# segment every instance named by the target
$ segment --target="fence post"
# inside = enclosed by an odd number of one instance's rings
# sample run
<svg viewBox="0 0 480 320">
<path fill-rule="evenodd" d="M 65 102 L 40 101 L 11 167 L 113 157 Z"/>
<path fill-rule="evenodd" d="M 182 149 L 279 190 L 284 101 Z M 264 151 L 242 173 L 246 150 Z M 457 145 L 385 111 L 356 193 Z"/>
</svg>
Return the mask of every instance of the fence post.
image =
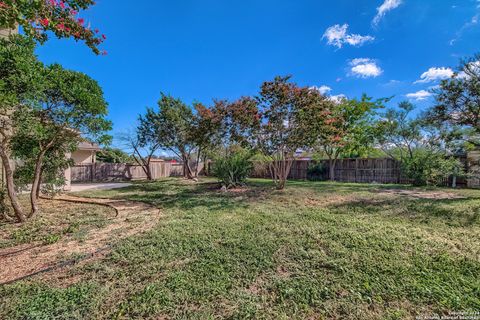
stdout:
<svg viewBox="0 0 480 320">
<path fill-rule="evenodd" d="M 358 171 L 358 158 L 355 158 L 355 183 L 359 182 L 358 181 L 357 175 Z"/>
</svg>

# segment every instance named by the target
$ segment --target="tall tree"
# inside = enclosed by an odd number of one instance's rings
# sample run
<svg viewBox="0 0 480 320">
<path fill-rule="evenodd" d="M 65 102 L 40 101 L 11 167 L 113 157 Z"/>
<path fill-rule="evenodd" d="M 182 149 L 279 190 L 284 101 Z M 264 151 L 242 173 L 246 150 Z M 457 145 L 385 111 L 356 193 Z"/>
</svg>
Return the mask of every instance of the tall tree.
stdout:
<svg viewBox="0 0 480 320">
<path fill-rule="evenodd" d="M 220 110 L 215 102 L 214 106 L 209 108 L 200 103 L 194 103 L 194 108 L 195 112 L 193 121 L 193 125 L 191 133 L 192 134 L 192 138 L 196 147 L 196 162 L 194 170 L 194 176 L 198 178 L 199 170 L 199 163 L 202 158 L 206 163 L 206 155 L 210 153 L 214 150 L 221 144 L 222 136 L 222 132 L 221 130 L 223 118 L 221 108 Z"/>
<path fill-rule="evenodd" d="M 63 69 L 58 63 L 43 69 L 43 87 L 38 96 L 33 99 L 34 105 L 26 108 L 22 107 L 15 112 L 14 118 L 17 131 L 14 141 L 18 146 L 17 150 L 22 150 L 21 145 L 27 141 L 35 141 L 35 165 L 30 198 L 31 202 L 31 211 L 27 218 L 38 212 L 38 198 L 37 191 L 41 182 L 42 170 L 47 153 L 55 149 L 64 149 L 64 145 L 70 145 L 75 142 L 81 142 L 81 134 L 102 142 L 108 141 L 109 137 L 103 133 L 111 129 L 111 122 L 106 120 L 107 110 L 107 104 L 104 99 L 102 90 L 96 81 L 82 73 Z M 17 152 L 16 156 L 22 159 L 24 155 Z"/>
<path fill-rule="evenodd" d="M 25 221 L 26 217 L 24 210 L 20 204 L 15 190 L 14 175 L 13 169 L 10 161 L 11 157 L 11 140 L 15 133 L 15 129 L 13 123 L 13 116 L 20 106 L 30 106 L 36 97 L 41 94 L 43 83 L 43 66 L 37 59 L 34 53 L 35 45 L 33 41 L 20 36 L 16 36 L 9 40 L 5 39 L 0 39 L 0 155 L 5 172 L 6 183 L 8 194 L 16 219 L 21 222 Z"/>
<path fill-rule="evenodd" d="M 139 128 L 140 136 L 152 137 L 159 145 L 162 148 L 170 151 L 183 161 L 183 165 L 184 177 L 190 179 L 194 179 L 194 174 L 190 164 L 192 152 L 196 149 L 196 143 L 192 129 L 194 128 L 194 115 L 192 109 L 180 100 L 162 93 L 158 105 L 158 112 L 151 108 L 147 108 L 146 114 L 140 117 L 140 124 Z"/>
<path fill-rule="evenodd" d="M 360 153 L 368 149 L 373 146 L 374 126 L 374 121 L 375 110 L 381 107 L 384 99 L 373 101 L 364 94 L 360 100 L 344 98 L 337 102 L 331 101 L 328 102 L 324 101 L 325 107 L 323 112 L 308 116 L 316 117 L 309 135 L 313 139 L 311 145 L 314 149 L 320 149 L 329 159 L 329 171 L 330 180 L 335 181 L 335 168 L 338 157 L 355 152 Z"/>
<path fill-rule="evenodd" d="M 277 189 L 284 189 L 295 155 L 296 151 L 308 145 L 308 133 L 312 123 L 312 118 L 307 114 L 320 113 L 324 106 L 318 102 L 324 98 L 319 92 L 308 88 L 302 88 L 293 83 L 289 82 L 290 77 L 286 77 L 277 77 L 272 81 L 266 82 L 262 84 L 259 96 L 257 97 L 258 109 L 256 114 L 254 108 L 250 108 L 252 113 L 245 115 L 253 119 L 258 119 L 258 128 L 256 136 L 256 142 L 259 148 L 270 161 L 270 167 L 272 178 Z"/>
<path fill-rule="evenodd" d="M 154 157 L 156 152 L 160 149 L 160 145 L 158 141 L 153 123 L 144 117 L 140 116 L 139 119 L 140 124 L 138 126 L 135 132 L 126 133 L 120 136 L 120 139 L 123 143 L 125 148 L 126 148 L 131 152 L 133 160 L 141 167 L 149 181 L 153 180 L 150 163 Z"/>
<path fill-rule="evenodd" d="M 26 36 L 41 43 L 45 42 L 48 38 L 48 32 L 51 32 L 59 38 L 72 38 L 77 41 L 83 40 L 90 49 L 96 54 L 105 53 L 99 49 L 99 45 L 106 39 L 105 35 L 99 33 L 98 29 L 91 29 L 90 24 L 86 23 L 84 19 L 78 16 L 81 11 L 86 10 L 94 4 L 95 0 L 2 0 L 0 3 L 0 28 L 7 29 L 15 29 L 20 26 Z"/>
<path fill-rule="evenodd" d="M 439 125 L 449 133 L 452 138 L 459 139 L 475 147 L 480 147 L 480 53 L 473 57 L 462 62 L 457 71 L 452 78 L 441 81 L 439 88 L 434 90 L 436 100 L 436 104 L 428 113 L 427 118 L 430 122 Z"/>
</svg>

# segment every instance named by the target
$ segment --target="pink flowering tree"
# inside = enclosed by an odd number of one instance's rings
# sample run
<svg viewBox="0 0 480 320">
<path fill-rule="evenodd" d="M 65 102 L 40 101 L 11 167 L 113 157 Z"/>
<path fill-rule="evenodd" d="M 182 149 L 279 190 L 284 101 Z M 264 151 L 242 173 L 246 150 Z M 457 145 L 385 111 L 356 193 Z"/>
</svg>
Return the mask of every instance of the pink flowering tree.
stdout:
<svg viewBox="0 0 480 320">
<path fill-rule="evenodd" d="M 91 6 L 95 4 L 93 0 L 0 0 L 0 28 L 5 29 L 14 29 L 20 26 L 27 37 L 28 36 L 43 44 L 48 38 L 49 31 L 59 38 L 72 38 L 78 41 L 84 41 L 87 46 L 96 54 L 106 55 L 106 51 L 101 51 L 99 47 L 106 38 L 99 30 L 91 28 L 89 23 L 79 16 L 80 12 L 86 10 Z"/>
<path fill-rule="evenodd" d="M 329 174 L 330 180 L 335 181 L 335 167 L 338 159 L 342 157 L 347 157 L 352 154 L 359 155 L 366 153 L 371 149 L 375 134 L 374 121 L 376 110 L 383 107 L 383 105 L 387 99 L 372 100 L 364 94 L 360 100 L 343 98 L 339 101 L 329 101 L 329 106 L 320 113 L 311 113 L 307 116 L 312 119 L 312 124 L 309 128 L 309 147 L 314 150 L 326 155 L 329 161 Z"/>
</svg>

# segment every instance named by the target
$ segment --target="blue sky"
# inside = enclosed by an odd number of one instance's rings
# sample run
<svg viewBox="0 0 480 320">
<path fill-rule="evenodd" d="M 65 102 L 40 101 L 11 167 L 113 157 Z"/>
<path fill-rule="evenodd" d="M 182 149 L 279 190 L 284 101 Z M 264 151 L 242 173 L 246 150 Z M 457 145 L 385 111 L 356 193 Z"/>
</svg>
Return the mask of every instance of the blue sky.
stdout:
<svg viewBox="0 0 480 320">
<path fill-rule="evenodd" d="M 359 97 L 363 92 L 375 98 L 395 96 L 390 105 L 408 98 L 424 109 L 433 102 L 426 91 L 459 64 L 459 58 L 469 57 L 480 50 L 480 0 L 340 0 L 332 1 L 310 0 L 244 0 L 240 1 L 210 0 L 165 1 L 161 0 L 97 0 L 97 5 L 81 16 L 108 36 L 103 48 L 108 51 L 108 56 L 96 56 L 85 46 L 69 40 L 52 39 L 37 50 L 41 60 L 48 63 L 58 62 L 68 68 L 84 72 L 100 82 L 110 109 L 109 117 L 114 123 L 114 134 L 133 128 L 138 115 L 148 106 L 155 106 L 161 91 L 181 98 L 186 102 L 200 101 L 209 104 L 213 98 L 232 99 L 257 93 L 260 83 L 277 75 L 292 75 L 294 81 L 301 85 L 323 87 L 330 96 Z"/>
</svg>

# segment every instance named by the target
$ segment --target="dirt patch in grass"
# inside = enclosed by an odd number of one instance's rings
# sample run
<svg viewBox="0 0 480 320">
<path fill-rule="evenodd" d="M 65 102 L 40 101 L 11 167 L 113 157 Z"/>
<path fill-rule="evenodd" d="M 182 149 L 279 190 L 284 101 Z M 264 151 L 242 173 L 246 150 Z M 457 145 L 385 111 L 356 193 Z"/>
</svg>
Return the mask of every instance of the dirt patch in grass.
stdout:
<svg viewBox="0 0 480 320">
<path fill-rule="evenodd" d="M 49 245 L 41 245 L 37 243 L 26 245 L 22 245 L 0 250 L 0 262 L 2 266 L 0 273 L 0 283 L 10 282 L 52 267 L 63 266 L 64 261 L 72 261 L 98 258 L 102 252 L 109 249 L 109 245 L 116 241 L 151 229 L 158 220 L 160 213 L 158 209 L 147 204 L 140 202 L 122 200 L 100 199 L 91 199 L 68 196 L 63 196 L 53 201 L 63 202 L 64 207 L 68 208 L 68 202 L 77 202 L 94 203 L 111 206 L 118 213 L 109 218 L 106 226 L 91 230 L 81 240 L 70 237 L 64 237 L 57 242 Z"/>
<path fill-rule="evenodd" d="M 446 191 L 438 190 L 433 191 L 423 190 L 419 190 L 411 189 L 413 190 L 405 189 L 382 189 L 377 191 L 378 193 L 382 194 L 398 196 L 404 196 L 419 199 L 447 200 L 452 199 L 464 199 L 466 198 L 455 193 Z"/>
</svg>

